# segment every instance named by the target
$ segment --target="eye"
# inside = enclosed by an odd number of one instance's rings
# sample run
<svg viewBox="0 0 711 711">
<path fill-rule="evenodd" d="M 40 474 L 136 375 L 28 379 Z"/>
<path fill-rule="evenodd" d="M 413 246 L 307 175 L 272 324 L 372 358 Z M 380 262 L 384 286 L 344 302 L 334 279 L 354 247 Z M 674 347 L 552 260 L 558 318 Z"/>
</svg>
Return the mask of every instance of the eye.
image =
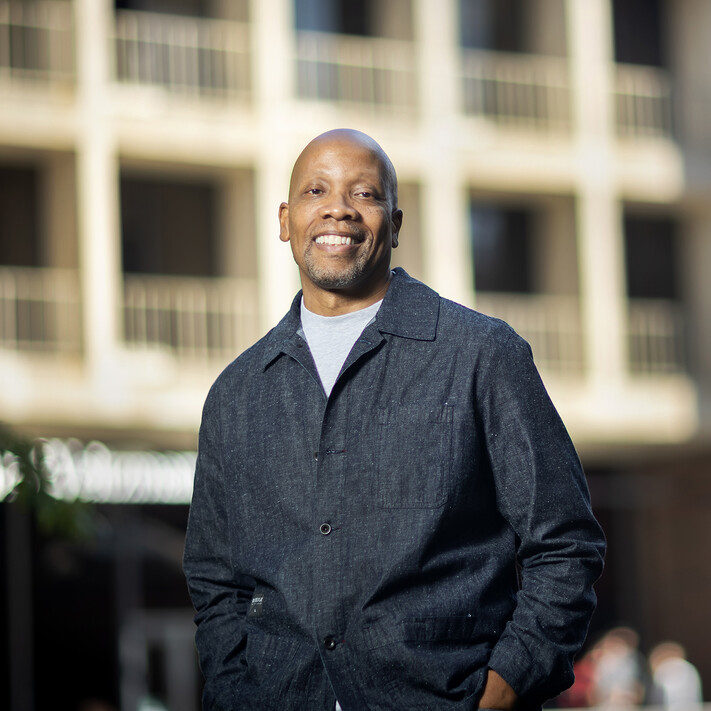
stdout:
<svg viewBox="0 0 711 711">
<path fill-rule="evenodd" d="M 312 195 L 319 195 L 323 193 L 323 189 L 316 187 L 312 187 L 307 190 L 306 193 Z"/>
<path fill-rule="evenodd" d="M 373 193 L 368 191 L 359 191 L 355 194 L 360 197 L 367 198 L 373 197 Z"/>
</svg>

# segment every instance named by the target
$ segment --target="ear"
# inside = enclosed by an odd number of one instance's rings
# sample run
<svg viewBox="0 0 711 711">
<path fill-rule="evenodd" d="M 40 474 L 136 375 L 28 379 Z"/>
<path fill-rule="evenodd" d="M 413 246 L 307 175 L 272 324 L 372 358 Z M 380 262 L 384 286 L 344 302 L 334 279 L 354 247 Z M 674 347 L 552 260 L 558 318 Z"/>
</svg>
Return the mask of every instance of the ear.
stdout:
<svg viewBox="0 0 711 711">
<path fill-rule="evenodd" d="M 279 216 L 280 230 L 279 237 L 281 241 L 288 242 L 290 238 L 289 233 L 288 220 L 289 208 L 288 203 L 282 202 L 279 207 Z"/>
<path fill-rule="evenodd" d="M 391 218 L 392 228 L 392 248 L 396 248 L 399 243 L 398 238 L 400 230 L 402 225 L 403 213 L 401 209 L 397 209 L 393 211 Z"/>
</svg>

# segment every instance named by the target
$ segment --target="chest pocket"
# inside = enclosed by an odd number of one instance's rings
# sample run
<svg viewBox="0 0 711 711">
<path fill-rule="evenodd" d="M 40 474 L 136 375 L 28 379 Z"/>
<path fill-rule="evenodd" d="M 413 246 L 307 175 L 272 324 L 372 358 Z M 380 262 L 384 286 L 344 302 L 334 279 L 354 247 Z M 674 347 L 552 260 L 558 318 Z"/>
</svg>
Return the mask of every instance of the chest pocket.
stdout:
<svg viewBox="0 0 711 711">
<path fill-rule="evenodd" d="M 378 422 L 376 500 L 381 508 L 436 508 L 444 505 L 447 499 L 451 466 L 451 455 L 453 408 L 445 404 L 436 408 L 424 409 L 415 405 L 380 410 Z"/>
</svg>

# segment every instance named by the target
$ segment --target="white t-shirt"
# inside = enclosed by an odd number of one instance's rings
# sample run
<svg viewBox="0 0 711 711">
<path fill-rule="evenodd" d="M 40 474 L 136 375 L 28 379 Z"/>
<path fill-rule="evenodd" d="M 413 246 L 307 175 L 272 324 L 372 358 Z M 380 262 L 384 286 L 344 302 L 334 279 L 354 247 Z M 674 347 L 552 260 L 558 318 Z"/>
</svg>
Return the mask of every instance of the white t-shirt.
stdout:
<svg viewBox="0 0 711 711">
<path fill-rule="evenodd" d="M 327 397 L 330 394 L 348 354 L 366 326 L 374 319 L 382 303 L 381 300 L 361 310 L 337 316 L 322 316 L 309 311 L 305 306 L 302 297 L 301 308 L 301 321 L 304 334 Z"/>
</svg>

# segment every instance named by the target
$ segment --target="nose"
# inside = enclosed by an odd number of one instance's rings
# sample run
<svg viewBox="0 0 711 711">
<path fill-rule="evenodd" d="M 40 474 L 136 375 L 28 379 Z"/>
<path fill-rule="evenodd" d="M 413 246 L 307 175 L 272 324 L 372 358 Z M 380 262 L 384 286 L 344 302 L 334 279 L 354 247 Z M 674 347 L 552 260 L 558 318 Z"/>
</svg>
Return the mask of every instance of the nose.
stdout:
<svg viewBox="0 0 711 711">
<path fill-rule="evenodd" d="M 329 195 L 329 199 L 325 202 L 322 208 L 322 217 L 329 217 L 338 221 L 349 220 L 356 220 L 358 212 L 355 206 L 348 196 L 334 191 Z"/>
</svg>

